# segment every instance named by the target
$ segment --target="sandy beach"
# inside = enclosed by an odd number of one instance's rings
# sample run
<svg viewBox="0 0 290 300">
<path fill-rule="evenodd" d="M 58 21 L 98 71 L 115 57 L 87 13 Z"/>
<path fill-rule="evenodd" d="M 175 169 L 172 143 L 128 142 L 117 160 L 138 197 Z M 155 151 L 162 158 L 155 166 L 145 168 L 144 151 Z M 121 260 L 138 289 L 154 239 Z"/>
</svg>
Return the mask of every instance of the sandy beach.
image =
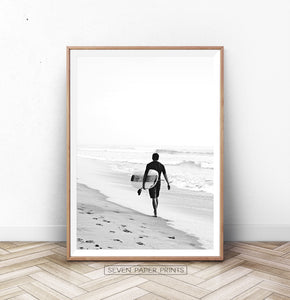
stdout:
<svg viewBox="0 0 290 300">
<path fill-rule="evenodd" d="M 82 184 L 78 184 L 78 197 L 79 195 L 78 212 L 78 226 L 77 237 L 77 247 L 80 249 L 193 249 L 202 249 L 202 246 L 195 237 L 173 228 L 168 225 L 166 220 L 162 218 L 155 218 L 121 206 L 107 200 L 106 196 L 102 195 L 99 191 L 89 188 Z"/>
<path fill-rule="evenodd" d="M 108 163 L 100 160 L 83 158 L 78 158 L 78 176 L 77 197 L 78 201 L 77 230 L 77 249 L 212 249 L 213 221 L 213 200 L 211 194 L 180 189 L 173 186 L 169 192 L 164 185 L 161 189 L 158 211 L 158 218 L 152 217 L 153 211 L 150 198 L 147 191 L 143 191 L 140 197 L 130 183 L 130 174 L 114 172 Z"/>
</svg>

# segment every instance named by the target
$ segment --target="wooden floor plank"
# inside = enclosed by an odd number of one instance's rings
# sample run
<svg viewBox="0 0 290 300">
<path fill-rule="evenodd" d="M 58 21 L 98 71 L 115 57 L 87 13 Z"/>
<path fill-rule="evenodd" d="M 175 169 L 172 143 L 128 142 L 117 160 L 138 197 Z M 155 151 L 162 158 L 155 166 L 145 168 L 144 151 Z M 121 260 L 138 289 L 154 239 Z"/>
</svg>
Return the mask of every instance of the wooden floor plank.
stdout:
<svg viewBox="0 0 290 300">
<path fill-rule="evenodd" d="M 55 247 L 57 248 L 53 248 L 52 251 L 55 253 L 65 257 L 66 259 L 67 253 L 67 249 L 63 247 Z"/>
<path fill-rule="evenodd" d="M 197 298 L 201 298 L 208 294 L 210 292 L 209 291 L 205 289 L 198 286 L 194 286 L 192 285 L 177 279 L 168 276 L 162 275 L 164 276 L 152 275 L 142 275 L 141 277 L 148 280 L 148 281 L 152 281 L 159 284 L 175 290 L 195 297 Z"/>
<path fill-rule="evenodd" d="M 23 285 L 19 286 L 22 287 L 20 288 L 32 295 L 38 299 L 55 300 L 69 300 L 69 298 L 59 293 L 45 285 L 42 284 L 42 283 L 36 281 Z"/>
<path fill-rule="evenodd" d="M 42 271 L 30 275 L 30 277 L 53 289 L 62 294 L 68 296 L 66 297 L 72 298 L 81 295 L 85 293 L 85 290 L 82 289 L 64 280 L 50 274 L 50 273 L 43 271 Z"/>
<path fill-rule="evenodd" d="M 226 242 L 224 244 L 224 251 L 226 251 L 232 248 L 233 246 L 230 244 L 232 243 Z"/>
<path fill-rule="evenodd" d="M 210 291 L 214 291 L 238 279 L 252 272 L 252 271 L 253 270 L 238 266 L 221 274 L 203 282 L 197 285 L 202 288 L 207 289 Z"/>
<path fill-rule="evenodd" d="M 132 275 L 104 275 L 103 273 L 103 276 L 97 279 L 90 281 L 87 283 L 81 285 L 79 286 L 87 291 L 92 291 L 112 284 L 123 280 L 127 278 L 132 277 Z"/>
<path fill-rule="evenodd" d="M 286 243 L 287 242 L 230 242 L 230 244 L 234 247 L 236 247 L 238 244 L 251 245 L 267 249 L 273 250 L 282 245 Z"/>
<path fill-rule="evenodd" d="M 224 252 L 224 259 L 227 260 L 234 257 L 239 255 L 239 253 L 229 250 L 228 250 Z"/>
<path fill-rule="evenodd" d="M 194 268 L 198 268 L 197 269 L 203 270 L 210 267 L 214 266 L 215 264 L 214 262 L 210 262 L 202 261 L 204 262 L 197 261 L 195 262 L 189 262 L 189 266 L 190 266 Z"/>
<path fill-rule="evenodd" d="M 208 295 L 203 298 L 205 300 L 219 300 L 232 299 L 237 296 L 260 283 L 262 280 L 257 279 L 246 276 L 243 277 L 215 291 Z"/>
<path fill-rule="evenodd" d="M 199 277 L 197 277 L 192 274 L 187 274 L 189 275 L 168 275 L 169 277 L 174 278 L 178 280 L 180 280 L 192 285 L 197 285 L 205 280 Z"/>
<path fill-rule="evenodd" d="M 274 282 L 285 285 L 290 286 L 290 280 L 288 279 L 283 278 L 279 276 L 273 275 L 270 274 L 257 271 L 253 271 L 249 276 L 255 277 L 260 279 Z"/>
<path fill-rule="evenodd" d="M 49 250 L 53 248 L 58 247 L 54 244 L 44 244 L 44 245 L 36 247 L 31 248 L 21 251 L 10 253 L 0 256 L 0 261 L 10 260 L 11 259 L 19 257 L 23 257 L 23 256 L 35 253 L 40 253 L 38 252 Z"/>
<path fill-rule="evenodd" d="M 20 277 L 21 277 L 37 272 L 41 270 L 40 268 L 36 266 L 32 266 L 32 267 L 25 268 L 15 271 L 14 271 L 0 275 L 0 282 L 3 282 L 8 280 L 13 279 Z"/>
<path fill-rule="evenodd" d="M 246 268 L 252 269 L 254 271 L 260 271 L 264 273 L 267 273 L 272 275 L 276 275 L 286 279 L 290 279 L 290 271 L 283 271 L 283 270 L 259 263 L 254 262 L 250 261 L 245 261 L 240 265 Z"/>
<path fill-rule="evenodd" d="M 22 245 L 15 245 L 14 247 L 10 247 L 8 250 L 10 253 L 19 252 L 30 249 L 35 248 L 37 248 L 43 246 L 54 245 L 54 247 L 56 247 L 58 246 L 53 243 L 43 242 L 29 242 L 31 243 L 26 243 Z"/>
<path fill-rule="evenodd" d="M 52 262 L 48 262 L 50 263 L 47 263 L 39 265 L 39 269 L 40 268 L 58 277 L 68 281 L 72 283 L 72 284 L 79 285 L 87 282 L 91 280 L 85 276 L 78 273 L 69 269 L 59 265 Z"/>
<path fill-rule="evenodd" d="M 48 260 L 44 258 L 36 258 L 38 259 L 34 259 L 18 263 L 4 267 L 0 268 L 0 275 L 3 274 L 9 273 L 10 272 L 19 270 L 30 267 L 37 266 L 40 264 L 48 262 Z"/>
<path fill-rule="evenodd" d="M 272 294 L 272 292 L 267 290 L 262 289 L 258 287 L 254 287 L 234 298 L 232 299 L 235 300 L 264 300 L 264 299 Z"/>
<path fill-rule="evenodd" d="M 161 297 L 151 293 L 147 293 L 146 295 L 136 298 L 136 300 L 163 300 L 166 298 Z"/>
<path fill-rule="evenodd" d="M 255 245 L 245 244 L 247 243 L 236 242 L 235 244 L 236 246 L 232 248 L 231 247 L 231 251 L 234 251 L 240 253 L 244 253 L 247 254 L 247 252 L 239 252 L 242 250 L 240 249 L 245 249 L 257 252 L 273 255 L 277 256 L 281 256 L 285 253 L 284 252 L 276 250 L 269 249 L 262 247 L 260 247 Z"/>
<path fill-rule="evenodd" d="M 37 298 L 36 298 L 31 295 L 27 293 L 23 293 L 25 294 L 22 294 L 18 296 L 10 298 L 8 299 L 15 300 L 37 300 Z"/>
<path fill-rule="evenodd" d="M 283 295 L 288 297 L 290 294 L 290 286 L 285 285 L 270 281 L 263 281 L 259 286 L 264 289 L 275 292 L 275 293 Z"/>
<path fill-rule="evenodd" d="M 12 287 L 4 289 L 0 289 L 0 298 L 1 300 L 4 299 L 8 299 L 12 297 L 14 297 L 20 295 L 24 293 L 24 291 L 20 289 L 21 288 L 14 286 L 16 287 Z"/>
<path fill-rule="evenodd" d="M 218 275 L 239 265 L 244 262 L 242 261 L 244 260 L 236 258 L 232 258 L 219 263 L 217 263 L 209 267 L 193 274 L 196 276 L 202 278 L 206 280 L 213 277 Z"/>
<path fill-rule="evenodd" d="M 186 300 L 197 300 L 198 298 L 191 296 L 182 292 L 180 292 L 176 290 L 159 284 L 155 282 L 149 281 L 138 286 L 141 288 L 158 296 L 162 297 L 166 299 L 173 300 L 181 300 L 179 299 Z"/>
<path fill-rule="evenodd" d="M 32 260 L 37 258 L 46 257 L 52 254 L 53 252 L 49 250 L 48 251 L 44 251 L 36 253 L 35 253 L 28 255 L 21 256 L 19 257 L 6 260 L 0 262 L 0 268 L 13 265 L 19 263 L 24 262 L 28 262 L 26 261 Z"/>
<path fill-rule="evenodd" d="M 283 255 L 283 258 L 290 259 L 290 253 L 287 253 Z"/>
<path fill-rule="evenodd" d="M 266 300 L 290 300 L 290 297 L 284 296 L 280 294 L 274 293 L 273 292 L 270 296 L 265 299 Z"/>
<path fill-rule="evenodd" d="M 287 242 L 280 246 L 275 249 L 276 251 L 280 251 L 285 253 L 289 253 L 290 251 L 290 242 Z"/>
<path fill-rule="evenodd" d="M 140 284 L 145 282 L 146 280 L 137 276 L 133 276 L 131 277 L 123 280 L 101 288 L 99 288 L 84 295 L 79 296 L 73 299 L 80 300 L 97 300 L 105 298 L 124 291 L 130 288 L 132 288 L 139 285 Z"/>
<path fill-rule="evenodd" d="M 4 242 L 1 241 L 1 244 L 0 248 L 6 250 L 8 249 L 16 246 L 16 243 L 14 242 L 6 242 L 2 241 Z"/>
<path fill-rule="evenodd" d="M 55 242 L 55 244 L 60 245 L 58 246 L 65 247 L 66 249 L 67 243 L 66 241 L 65 241 L 61 241 L 59 242 Z"/>
<path fill-rule="evenodd" d="M 271 259 L 272 256 L 277 262 L 283 258 L 279 258 L 284 254 L 281 252 L 280 252 L 273 250 L 273 251 L 272 255 L 269 251 L 269 253 L 265 253 L 258 251 L 253 250 L 243 247 L 234 247 L 230 250 L 237 253 L 238 254 L 243 254 L 248 255 L 259 258 L 266 259 Z M 289 260 L 289 264 L 290 266 L 290 262 Z"/>
<path fill-rule="evenodd" d="M 192 266 L 194 265 L 189 265 L 187 262 L 187 273 L 188 275 L 193 274 L 200 271 L 202 269 Z"/>
<path fill-rule="evenodd" d="M 98 269 L 91 272 L 86 273 L 83 275 L 91 279 L 92 280 L 94 280 L 102 277 L 105 276 L 104 271 L 104 269 L 102 268 Z"/>
<path fill-rule="evenodd" d="M 107 265 L 109 264 L 106 262 L 97 262 L 89 264 L 89 268 L 90 267 L 96 270 L 101 269 L 102 269 Z M 112 264 L 114 263 L 110 264 L 110 265 L 114 265 Z M 123 264 L 125 263 L 120 263 Z"/>
<path fill-rule="evenodd" d="M 283 257 L 279 262 L 275 261 L 276 256 L 275 258 L 274 256 L 272 257 L 264 258 L 254 257 L 250 255 L 249 255 L 242 254 L 238 256 L 238 258 L 246 261 L 250 261 L 254 262 L 268 266 L 276 268 L 282 270 L 286 271 L 290 271 L 290 267 L 288 264 L 284 264 L 283 261 Z"/>
<path fill-rule="evenodd" d="M 0 291 L 6 289 L 13 287 L 17 287 L 19 285 L 27 283 L 32 281 L 32 279 L 31 278 L 27 276 L 22 276 L 24 277 L 20 277 L 1 282 L 0 285 Z"/>
<path fill-rule="evenodd" d="M 67 268 L 79 273 L 83 274 L 94 271 L 94 269 L 93 268 L 88 266 L 86 263 L 76 262 L 70 262 L 66 261 L 66 258 L 62 256 L 57 254 L 53 254 L 53 252 L 52 251 L 50 255 L 45 258 L 48 259 L 48 260 Z"/>
<path fill-rule="evenodd" d="M 108 300 L 122 300 L 135 299 L 140 298 L 140 297 L 145 295 L 149 293 L 148 292 L 144 290 L 137 287 L 132 287 L 134 288 L 131 288 L 122 292 L 118 293 L 114 295 L 103 299 Z"/>
<path fill-rule="evenodd" d="M 0 256 L 5 255 L 9 253 L 8 251 L 1 248 L 0 249 Z"/>
</svg>

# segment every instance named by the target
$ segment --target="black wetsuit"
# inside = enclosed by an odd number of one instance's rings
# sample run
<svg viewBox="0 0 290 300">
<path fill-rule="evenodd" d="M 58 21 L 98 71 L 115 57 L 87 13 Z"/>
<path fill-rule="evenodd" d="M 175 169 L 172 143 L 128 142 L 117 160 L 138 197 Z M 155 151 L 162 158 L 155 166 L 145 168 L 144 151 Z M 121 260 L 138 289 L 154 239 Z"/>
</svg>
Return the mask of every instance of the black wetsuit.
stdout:
<svg viewBox="0 0 290 300">
<path fill-rule="evenodd" d="M 157 183 L 156 184 L 153 188 L 149 189 L 149 193 L 151 198 L 158 198 L 161 185 L 161 173 L 166 174 L 166 171 L 164 165 L 157 161 L 153 161 L 148 164 L 147 164 L 144 176 L 146 178 L 148 173 L 150 169 L 156 170 L 158 173 L 159 174 Z"/>
</svg>

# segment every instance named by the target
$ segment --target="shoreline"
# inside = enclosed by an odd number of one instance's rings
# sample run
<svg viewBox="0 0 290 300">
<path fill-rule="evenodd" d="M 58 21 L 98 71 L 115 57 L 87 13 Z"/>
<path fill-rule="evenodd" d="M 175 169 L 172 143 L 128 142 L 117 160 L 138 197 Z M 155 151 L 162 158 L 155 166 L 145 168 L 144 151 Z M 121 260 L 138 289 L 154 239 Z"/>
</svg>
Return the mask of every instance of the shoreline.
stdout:
<svg viewBox="0 0 290 300">
<path fill-rule="evenodd" d="M 159 217 L 155 218 L 134 210 L 110 201 L 107 196 L 98 191 L 83 184 L 77 183 L 78 196 L 77 221 L 77 249 L 92 249 L 96 250 L 101 249 L 178 249 L 204 249 L 196 237 L 174 228 L 169 225 L 166 219 Z"/>
<path fill-rule="evenodd" d="M 200 192 L 177 188 L 172 184 L 169 192 L 164 184 L 161 187 L 158 210 L 158 216 L 168 220 L 168 225 L 173 228 L 193 236 L 198 237 L 199 241 L 205 249 L 212 249 L 213 245 L 213 196 L 205 192 Z M 78 157 L 78 183 L 84 184 L 88 187 L 99 191 L 109 199 L 107 200 L 146 215 L 152 215 L 153 211 L 152 204 L 147 191 L 143 191 L 139 197 L 137 194 L 137 189 L 131 185 L 130 181 L 131 175 L 124 172 L 118 172 L 112 169 L 111 163 L 100 160 Z"/>
</svg>

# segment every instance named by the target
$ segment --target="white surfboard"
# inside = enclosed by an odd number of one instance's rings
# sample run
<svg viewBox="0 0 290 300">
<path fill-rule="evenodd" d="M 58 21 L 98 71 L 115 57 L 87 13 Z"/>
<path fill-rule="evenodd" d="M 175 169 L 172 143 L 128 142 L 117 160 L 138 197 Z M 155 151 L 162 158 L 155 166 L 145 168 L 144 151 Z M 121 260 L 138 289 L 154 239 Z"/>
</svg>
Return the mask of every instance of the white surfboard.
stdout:
<svg viewBox="0 0 290 300">
<path fill-rule="evenodd" d="M 149 189 L 154 187 L 156 184 L 158 180 L 159 175 L 157 171 L 152 169 L 151 168 L 148 172 L 148 173 L 145 184 L 145 189 Z M 131 176 L 131 182 L 133 186 L 137 189 L 141 189 L 143 185 L 143 177 L 144 173 L 136 173 Z"/>
</svg>

